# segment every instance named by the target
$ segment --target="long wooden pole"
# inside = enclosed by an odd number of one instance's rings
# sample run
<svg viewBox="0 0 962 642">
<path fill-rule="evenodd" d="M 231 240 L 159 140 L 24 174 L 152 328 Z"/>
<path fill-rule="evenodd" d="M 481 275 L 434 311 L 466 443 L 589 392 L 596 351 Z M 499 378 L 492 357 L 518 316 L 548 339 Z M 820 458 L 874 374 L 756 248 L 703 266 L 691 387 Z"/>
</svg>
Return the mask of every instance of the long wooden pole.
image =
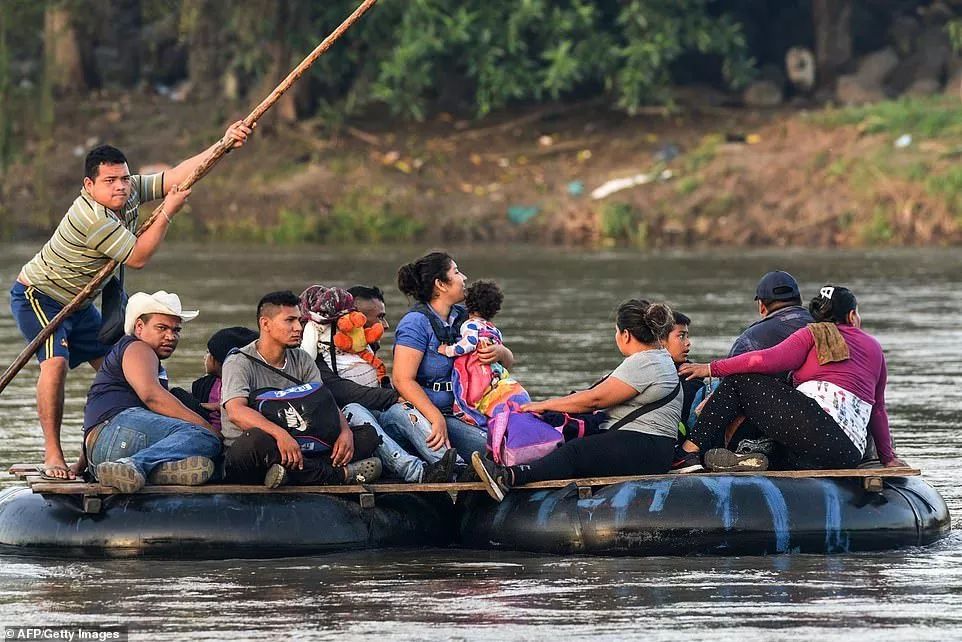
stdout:
<svg viewBox="0 0 962 642">
<path fill-rule="evenodd" d="M 57 329 L 64 319 L 83 305 L 112 274 L 119 264 L 115 261 L 110 260 L 91 280 L 50 322 L 26 347 L 0 378 L 0 392 L 2 392 L 50 335 Z M 253 126 L 308 69 L 362 16 L 375 4 L 378 0 L 364 0 L 354 12 L 346 19 L 307 56 L 289 74 L 244 120 L 246 125 Z M 188 189 L 210 171 L 213 166 L 229 151 L 232 141 L 226 137 L 220 140 L 212 152 L 193 172 L 185 181 L 178 186 L 181 190 Z M 160 214 L 163 205 L 157 207 L 136 233 L 138 237 L 150 227 Z"/>
</svg>

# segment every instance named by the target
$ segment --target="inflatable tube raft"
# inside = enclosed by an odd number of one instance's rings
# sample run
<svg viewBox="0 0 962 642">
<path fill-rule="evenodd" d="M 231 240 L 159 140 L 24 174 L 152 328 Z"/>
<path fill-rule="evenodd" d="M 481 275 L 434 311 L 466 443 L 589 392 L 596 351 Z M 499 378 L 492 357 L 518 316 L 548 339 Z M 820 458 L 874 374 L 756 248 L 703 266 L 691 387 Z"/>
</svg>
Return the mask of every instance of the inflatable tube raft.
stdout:
<svg viewBox="0 0 962 642">
<path fill-rule="evenodd" d="M 798 478 L 694 474 L 650 480 L 630 481 L 597 489 L 592 496 L 581 499 L 575 486 L 557 489 L 511 491 L 500 505 L 485 496 L 473 494 L 461 505 L 460 536 L 461 546 L 563 554 L 635 555 L 754 555 L 780 553 L 840 553 L 883 550 L 930 544 L 946 536 L 951 529 L 948 509 L 937 491 L 917 477 L 885 478 L 883 492 L 865 492 L 860 479 L 836 478 Z"/>
<path fill-rule="evenodd" d="M 315 554 L 382 547 L 445 546 L 453 541 L 454 508 L 446 494 L 379 494 L 374 508 L 361 508 L 356 498 L 316 494 L 248 494 L 116 495 L 103 498 L 103 509 L 98 514 L 84 514 L 79 495 L 38 495 L 23 487 L 7 489 L 0 496 L 0 553 L 30 556 L 81 557 L 133 557 L 144 556 L 209 559 L 242 557 L 261 558 Z"/>
</svg>

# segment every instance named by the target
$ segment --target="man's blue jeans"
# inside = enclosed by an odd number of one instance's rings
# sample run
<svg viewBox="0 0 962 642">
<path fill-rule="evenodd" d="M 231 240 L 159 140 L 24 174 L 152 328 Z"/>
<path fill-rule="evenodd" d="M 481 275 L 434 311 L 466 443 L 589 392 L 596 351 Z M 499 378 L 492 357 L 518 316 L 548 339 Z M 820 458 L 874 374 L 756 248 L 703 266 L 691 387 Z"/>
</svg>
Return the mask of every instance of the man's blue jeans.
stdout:
<svg viewBox="0 0 962 642">
<path fill-rule="evenodd" d="M 122 461 L 136 467 L 146 478 L 156 466 L 164 462 L 179 460 L 194 456 L 215 458 L 221 453 L 221 443 L 219 438 L 209 430 L 178 419 L 164 416 L 142 408 L 130 408 L 119 413 L 102 428 L 89 454 L 90 462 L 93 471 L 99 463 Z"/>
<path fill-rule="evenodd" d="M 356 426 L 366 423 L 374 427 L 382 439 L 382 443 L 377 449 L 375 453 L 382 463 L 385 469 L 393 476 L 401 478 L 408 482 L 421 482 L 423 475 L 425 462 L 405 450 L 386 433 L 380 424 L 381 411 L 372 411 L 356 403 L 345 405 L 342 411 L 351 426 Z"/>
<path fill-rule="evenodd" d="M 426 441 L 431 432 L 431 425 L 421 412 L 408 403 L 397 403 L 381 414 L 381 425 L 384 431 L 394 439 L 403 443 L 409 443 L 422 459 L 431 462 L 439 461 L 447 449 L 443 447 L 436 451 L 427 446 Z M 473 451 L 485 453 L 487 434 L 483 429 L 468 424 L 456 418 L 445 415 L 448 435 L 451 444 L 459 453 L 459 462 L 467 461 Z"/>
</svg>

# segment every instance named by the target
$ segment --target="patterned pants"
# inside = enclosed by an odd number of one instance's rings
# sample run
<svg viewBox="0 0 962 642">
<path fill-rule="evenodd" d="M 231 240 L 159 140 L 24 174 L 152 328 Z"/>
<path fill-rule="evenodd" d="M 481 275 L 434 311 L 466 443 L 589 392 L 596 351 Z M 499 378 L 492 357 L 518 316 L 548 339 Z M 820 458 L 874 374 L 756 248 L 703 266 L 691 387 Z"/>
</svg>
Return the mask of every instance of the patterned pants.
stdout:
<svg viewBox="0 0 962 642">
<path fill-rule="evenodd" d="M 784 467 L 796 469 L 822 469 L 855 468 L 863 456 L 842 429 L 814 400 L 799 392 L 786 382 L 765 375 L 745 374 L 725 377 L 705 407 L 689 437 L 702 451 L 724 447 L 725 429 L 738 417 L 743 415 L 764 435 L 771 438 L 784 448 Z"/>
</svg>

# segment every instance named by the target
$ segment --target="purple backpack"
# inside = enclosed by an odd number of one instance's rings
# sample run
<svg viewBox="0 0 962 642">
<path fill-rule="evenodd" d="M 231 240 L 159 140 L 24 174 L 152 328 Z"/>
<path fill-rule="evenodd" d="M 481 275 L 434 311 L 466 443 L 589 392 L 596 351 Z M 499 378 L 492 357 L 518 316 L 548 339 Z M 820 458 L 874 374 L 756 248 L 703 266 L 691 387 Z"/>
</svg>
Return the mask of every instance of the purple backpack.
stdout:
<svg viewBox="0 0 962 642">
<path fill-rule="evenodd" d="M 488 420 L 487 448 L 495 462 L 503 466 L 509 466 L 533 462 L 544 457 L 564 443 L 562 429 L 550 425 L 534 414 L 509 409 L 496 415 Z"/>
</svg>

